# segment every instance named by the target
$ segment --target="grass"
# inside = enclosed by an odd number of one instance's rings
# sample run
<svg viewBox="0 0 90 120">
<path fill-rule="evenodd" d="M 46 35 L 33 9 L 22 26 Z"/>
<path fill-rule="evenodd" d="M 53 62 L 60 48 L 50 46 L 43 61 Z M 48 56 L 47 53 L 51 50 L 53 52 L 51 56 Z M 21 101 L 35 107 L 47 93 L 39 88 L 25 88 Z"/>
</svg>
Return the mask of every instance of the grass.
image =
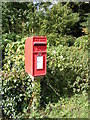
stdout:
<svg viewBox="0 0 90 120">
<path fill-rule="evenodd" d="M 84 92 L 83 94 L 76 94 L 71 97 L 67 97 L 59 98 L 61 99 L 57 102 L 59 103 L 51 103 L 47 104 L 45 109 L 43 108 L 42 110 L 38 110 L 40 111 L 35 113 L 35 115 L 34 113 L 32 117 L 47 118 L 88 118 L 88 94 Z"/>
</svg>

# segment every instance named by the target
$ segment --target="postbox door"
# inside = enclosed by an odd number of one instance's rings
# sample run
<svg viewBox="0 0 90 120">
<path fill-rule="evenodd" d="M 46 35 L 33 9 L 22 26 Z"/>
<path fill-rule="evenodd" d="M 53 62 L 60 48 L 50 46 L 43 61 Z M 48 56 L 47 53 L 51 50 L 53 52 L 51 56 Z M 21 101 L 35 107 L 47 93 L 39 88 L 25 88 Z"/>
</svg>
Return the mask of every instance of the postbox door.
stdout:
<svg viewBox="0 0 90 120">
<path fill-rule="evenodd" d="M 46 53 L 44 52 L 42 53 L 34 53 L 34 72 L 33 70 L 34 76 L 36 76 L 45 75 L 46 73 Z"/>
</svg>

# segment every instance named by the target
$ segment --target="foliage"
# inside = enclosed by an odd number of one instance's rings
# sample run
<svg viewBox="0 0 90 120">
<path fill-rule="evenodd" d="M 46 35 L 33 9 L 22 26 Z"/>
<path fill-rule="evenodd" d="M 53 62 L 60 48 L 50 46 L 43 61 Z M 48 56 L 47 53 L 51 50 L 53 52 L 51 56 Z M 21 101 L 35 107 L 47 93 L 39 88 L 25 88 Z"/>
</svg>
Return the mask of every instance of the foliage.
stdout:
<svg viewBox="0 0 90 120">
<path fill-rule="evenodd" d="M 47 104 L 45 111 L 46 112 L 42 112 L 43 116 L 43 118 L 47 116 L 49 118 L 85 118 L 83 119 L 88 118 L 88 96 L 85 92 L 81 95 L 77 95 L 77 94 L 71 97 L 66 97 L 68 96 L 62 97 L 61 96 L 59 101 L 58 99 L 58 103 L 51 103 Z"/>
<path fill-rule="evenodd" d="M 43 19 L 44 18 L 43 11 L 42 12 L 40 8 L 40 10 L 39 12 L 38 9 L 39 5 L 40 7 L 41 8 L 42 4 L 45 9 L 48 8 L 45 6 L 49 6 L 50 2 L 48 5 L 48 2 L 44 4 L 41 3 L 40 5 L 37 4 L 39 3 L 35 4 L 32 2 L 28 3 L 30 2 L 16 2 L 18 3 L 13 2 L 7 3 L 3 2 L 2 5 L 2 17 L 3 33 L 9 33 L 9 34 L 13 32 L 17 34 L 25 34 L 23 35 L 29 34 L 38 33 L 40 29 L 39 30 L 41 23 L 41 22 Z"/>
<path fill-rule="evenodd" d="M 65 94 L 65 93 L 68 94 L 79 92 L 79 93 L 83 91 L 88 89 L 88 68 L 87 64 L 88 60 L 88 53 L 82 49 L 77 48 L 72 46 L 73 47 L 63 46 L 61 45 L 57 47 L 51 47 L 51 49 L 48 43 L 47 60 L 47 75 L 45 79 L 47 86 L 45 86 L 44 88 L 42 85 L 42 91 L 45 91 L 45 93 L 42 93 L 44 102 L 47 103 L 52 99 L 52 102 L 55 101 L 55 95 L 57 98 L 57 95 L 53 94 L 52 88 L 53 89 L 59 96 Z M 24 69 L 24 49 L 26 37 L 24 38 L 22 38 L 21 41 L 12 42 L 8 43 L 5 49 L 5 56 L 3 70 L 3 74 L 2 78 L 3 82 L 3 108 L 4 114 L 10 118 L 10 117 L 15 118 L 20 118 L 18 117 L 27 118 L 28 116 L 28 109 L 30 109 L 29 104 L 30 101 L 32 97 L 32 93 L 33 91 L 30 78 L 28 76 L 25 72 Z M 47 89 L 46 89 L 48 85 L 50 87 L 51 85 L 51 88 Z M 36 91 L 40 89 L 36 87 Z M 47 93 L 51 93 L 47 95 Z"/>
<path fill-rule="evenodd" d="M 8 3 L 10 2 L 5 3 L 7 2 L 3 2 L 2 5 L 2 22 L 3 20 L 2 24 L 3 28 L 3 32 L 8 33 L 14 32 L 18 34 L 24 32 L 25 32 L 25 27 L 26 23 L 25 25 L 26 19 L 26 13 L 25 15 L 27 8 L 27 3 L 23 3 L 25 4 L 21 3 L 17 2 L 18 3 L 12 2 Z"/>
<path fill-rule="evenodd" d="M 17 33 L 12 32 L 11 34 L 6 33 L 2 35 L 2 46 L 1 46 L 3 51 L 4 50 L 5 50 L 6 45 L 11 42 L 16 42 L 17 40 L 20 41 L 22 37 L 21 36 L 16 34 Z"/>
<path fill-rule="evenodd" d="M 89 46 L 89 42 L 88 39 L 89 41 L 89 36 L 87 35 L 83 36 L 82 36 L 76 39 L 74 45 L 76 46 L 74 47 L 79 47 L 81 49 L 88 50 Z"/>
<path fill-rule="evenodd" d="M 46 108 L 42 108 L 37 111 L 34 111 L 33 114 L 29 115 L 29 117 L 34 118 L 38 118 L 47 119 L 47 120 L 51 118 L 57 119 L 58 118 L 68 118 L 66 119 L 75 118 L 84 118 L 86 120 L 88 119 L 88 113 L 89 115 L 88 106 L 88 95 L 84 90 L 82 94 L 76 94 L 70 97 L 71 96 L 66 96 L 66 95 L 62 97 L 60 97 L 60 100 L 59 98 L 57 103 L 54 102 L 54 103 L 49 102 L 46 106 Z"/>
<path fill-rule="evenodd" d="M 48 49 L 47 58 L 48 59 L 47 64 L 47 75 L 44 83 L 47 87 L 47 89 L 43 90 L 44 101 L 49 102 L 51 98 L 52 103 L 54 101 L 56 101 L 55 97 L 58 97 L 64 94 L 69 94 L 69 95 L 73 93 L 79 93 L 83 91 L 84 90 L 88 90 L 88 51 L 84 51 L 83 49 L 79 49 L 78 47 L 73 47 L 73 46 L 69 48 L 70 47 L 59 45 L 61 46 L 55 47 L 53 47 Z M 46 94 L 48 93 L 52 93 L 50 95 Z M 45 84 L 46 81 L 47 84 Z"/>
<path fill-rule="evenodd" d="M 72 10 L 74 13 L 79 13 L 79 18 L 80 18 L 78 22 L 72 29 L 72 34 L 77 37 L 78 37 L 82 35 L 89 34 L 89 29 L 88 29 L 90 14 L 90 6 L 89 2 L 70 2 L 68 5 Z"/>
<path fill-rule="evenodd" d="M 70 2 L 64 3 L 58 2 L 57 4 L 53 4 L 49 2 L 38 2 L 34 4 L 33 2 L 27 3 L 26 1 L 23 5 L 23 3 L 17 3 L 11 2 L 13 3 L 4 3 L 2 4 L 2 8 L 3 12 L 2 13 L 2 17 L 3 33 L 20 34 L 27 35 L 31 36 L 32 34 L 35 35 L 46 35 L 51 46 L 52 44 L 57 46 L 59 44 L 66 44 L 70 46 L 73 45 L 75 37 L 81 36 L 83 33 L 83 32 L 87 31 L 86 28 L 88 26 L 82 25 L 85 23 L 83 22 L 88 23 L 89 19 L 89 16 L 87 20 L 87 15 L 85 14 L 89 12 L 87 10 L 86 8 L 89 8 L 89 4 L 83 3 L 68 3 Z M 83 7 L 84 6 L 86 7 L 84 10 Z M 70 43 L 67 43 L 68 41 L 70 41 Z M 65 41 L 67 42 L 65 43 L 63 43 Z M 62 42 L 62 38 L 63 40 L 63 42 Z M 68 35 L 70 36 L 67 36 Z"/>
<path fill-rule="evenodd" d="M 4 68 L 3 73 L 2 79 L 3 81 L 3 105 L 4 115 L 7 115 L 7 117 L 12 118 L 16 118 L 20 116 L 20 118 L 22 114 L 23 115 L 26 117 L 26 113 L 29 108 L 28 107 L 29 102 L 30 102 L 32 90 L 31 83 L 31 81 L 28 75 L 25 73 L 24 68 L 24 45 L 26 37 L 20 42 L 16 42 L 8 43 L 5 49 L 5 56 L 3 70 Z"/>
<path fill-rule="evenodd" d="M 72 13 L 72 10 L 66 5 L 68 4 L 62 5 L 62 4 L 60 1 L 59 3 L 55 5 L 51 8 L 51 12 L 50 10 L 48 17 L 49 16 L 48 20 L 50 21 L 49 27 L 45 22 L 45 25 L 47 25 L 49 31 L 46 33 L 50 33 L 48 34 L 53 33 L 57 33 L 62 35 L 69 34 L 70 35 L 72 31 L 71 30 L 71 29 L 75 23 L 77 23 L 79 19 L 79 17 L 78 13 Z"/>
<path fill-rule="evenodd" d="M 40 27 L 41 27 L 40 31 L 40 35 L 46 35 L 48 39 L 48 43 L 49 41 L 50 45 L 54 45 L 56 46 L 60 44 L 64 44 L 69 46 L 73 45 L 74 41 L 75 38 L 69 34 L 72 34 L 72 29 L 75 25 L 76 24 L 78 23 L 79 19 L 79 14 L 77 13 L 73 13 L 71 8 L 70 7 L 69 8 L 67 4 L 63 5 L 61 5 L 63 4 L 59 2 L 58 4 L 53 5 L 51 9 L 49 10 L 47 10 L 46 16 L 44 20 L 42 20 L 42 23 Z M 67 36 L 68 35 L 70 36 Z"/>
<path fill-rule="evenodd" d="M 30 102 L 32 90 L 31 87 L 31 83 L 30 79 L 26 74 L 25 76 L 25 72 L 23 70 L 21 71 L 17 69 L 13 69 L 15 70 L 12 70 L 12 72 L 7 72 L 2 74 L 5 74 L 1 77 L 3 77 L 2 81 L 3 79 L 3 99 L 2 103 L 3 107 L 4 117 L 8 116 L 6 117 L 9 118 L 15 118 L 19 117 L 18 118 L 22 116 L 23 114 L 25 118 L 28 115 L 26 115 L 28 108 L 29 110 L 28 106 L 29 102 Z"/>
<path fill-rule="evenodd" d="M 90 11 L 90 5 L 87 1 L 86 3 L 78 3 L 80 4 L 79 7 L 78 11 L 80 15 L 80 22 L 79 20 L 82 30 L 82 32 L 85 36 L 85 34 L 89 34 L 90 32 L 88 27 L 89 27 Z"/>
<path fill-rule="evenodd" d="M 26 2 L 24 3 L 20 2 L 16 3 L 12 2 L 2 2 L 2 26 L 3 30 L 2 33 L 4 33 L 2 37 L 2 52 L 3 58 L 2 81 L 2 99 L 3 113 L 4 119 L 7 118 L 24 119 L 34 117 L 63 117 L 87 117 L 87 96 L 86 92 L 88 92 L 88 51 L 89 47 L 88 40 L 88 35 L 80 36 L 83 34 L 88 34 L 87 28 L 87 24 L 89 21 L 89 15 L 89 11 L 87 8 L 89 8 L 89 4 L 83 3 L 79 3 L 65 2 L 63 3 L 59 2 L 55 4 L 48 2 L 35 2 L 37 3 L 29 2 L 31 3 Z M 24 53 L 25 41 L 28 35 L 30 36 L 37 35 L 43 35 L 47 36 L 47 74 L 41 82 L 41 90 L 39 85 L 34 81 L 35 86 L 32 90 L 32 82 L 28 75 L 25 72 L 25 63 Z M 31 107 L 33 92 L 35 93 L 36 97 L 38 97 L 38 101 L 33 105 L 36 107 L 40 107 L 40 97 L 41 99 L 41 107 L 43 107 L 43 103 L 46 107 L 46 109 L 43 108 L 42 110 L 39 109 L 34 112 L 31 112 Z M 85 93 L 84 96 L 80 95 L 79 97 L 79 93 Z M 83 10 L 83 6 L 87 6 L 84 9 Z M 58 103 L 56 104 L 53 103 L 58 101 Z M 39 95 L 41 91 L 41 96 Z M 68 98 L 65 96 L 68 95 Z M 73 96 L 71 95 L 76 94 Z"/>
<path fill-rule="evenodd" d="M 9 34 L 7 33 L 3 34 L 2 37 L 2 42 L 1 47 L 2 53 L 2 57 L 3 61 L 5 56 L 4 55 L 5 49 L 8 43 L 13 42 L 20 41 L 22 37 L 21 35 L 17 35 L 17 34 L 13 32 Z M 2 60 L 2 67 L 4 63 Z"/>
<path fill-rule="evenodd" d="M 75 37 L 74 37 L 70 35 L 66 36 L 68 35 L 61 36 L 60 34 L 58 38 L 57 39 L 57 34 L 49 34 L 47 37 L 49 45 L 52 46 L 52 45 L 57 46 L 61 44 L 61 45 L 71 47 L 69 46 L 73 46 L 75 41 Z"/>
<path fill-rule="evenodd" d="M 83 34 L 81 30 L 83 29 L 83 22 L 87 22 L 86 18 L 84 17 L 87 17 L 86 13 L 88 12 L 86 8 L 89 8 L 89 4 L 83 3 L 64 3 L 58 2 L 57 4 L 53 4 L 50 2 L 42 2 L 32 3 L 34 2 L 27 3 L 29 2 L 21 3 L 23 2 L 17 3 L 12 2 L 10 3 L 4 3 L 3 1 L 2 6 L 2 17 L 3 33 L 11 33 L 13 32 L 17 34 L 32 34 L 34 33 L 38 35 L 38 34 L 40 35 L 49 34 L 54 33 L 52 34 L 57 34 L 57 39 L 59 34 L 63 35 L 72 34 L 72 35 L 77 37 Z M 85 6 L 85 8 L 84 10 L 82 6 Z M 78 31 L 78 35 L 77 33 Z"/>
<path fill-rule="evenodd" d="M 2 88 L 3 94 L 3 108 L 4 116 L 7 116 L 9 118 L 27 118 L 31 111 L 32 97 L 33 95 L 38 98 L 36 99 L 38 100 L 37 103 L 33 103 L 33 105 L 35 109 L 39 107 L 40 105 L 40 93 L 40 82 L 39 84 L 36 82 L 32 83 L 30 78 L 25 72 L 25 60 L 24 53 L 25 41 L 27 37 L 25 37 L 19 41 L 20 37 L 16 42 L 11 42 L 6 45 L 5 52 L 5 57 L 3 63 L 4 63 L 2 77 L 3 84 Z M 33 83 L 34 84 L 34 87 L 32 89 L 32 85 Z"/>
</svg>

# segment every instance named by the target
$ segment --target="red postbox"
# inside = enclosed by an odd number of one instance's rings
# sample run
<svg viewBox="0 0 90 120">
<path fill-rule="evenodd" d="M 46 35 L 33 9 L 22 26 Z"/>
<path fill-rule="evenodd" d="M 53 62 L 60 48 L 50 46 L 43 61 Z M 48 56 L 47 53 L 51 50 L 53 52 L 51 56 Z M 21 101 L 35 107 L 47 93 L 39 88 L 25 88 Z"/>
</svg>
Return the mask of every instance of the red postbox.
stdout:
<svg viewBox="0 0 90 120">
<path fill-rule="evenodd" d="M 47 38 L 43 36 L 36 36 L 32 37 L 28 37 L 25 42 L 25 71 L 31 75 L 34 76 L 44 76 L 46 73 L 46 61 L 47 47 Z"/>
</svg>

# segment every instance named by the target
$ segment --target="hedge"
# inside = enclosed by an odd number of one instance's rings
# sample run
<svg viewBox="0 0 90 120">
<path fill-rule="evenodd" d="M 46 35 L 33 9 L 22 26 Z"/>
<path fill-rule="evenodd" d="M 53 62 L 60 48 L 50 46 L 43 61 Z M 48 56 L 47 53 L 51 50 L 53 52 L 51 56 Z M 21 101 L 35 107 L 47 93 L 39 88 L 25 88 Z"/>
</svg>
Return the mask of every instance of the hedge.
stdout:
<svg viewBox="0 0 90 120">
<path fill-rule="evenodd" d="M 49 102 L 51 98 L 52 103 L 54 100 L 55 102 L 55 96 L 63 95 L 66 94 L 70 95 L 74 93 L 79 93 L 83 91 L 87 91 L 88 89 L 88 51 L 86 50 L 81 49 L 78 47 L 71 46 L 73 47 L 71 47 L 60 45 L 56 47 L 50 47 L 48 44 L 47 49 L 47 75 L 45 76 L 44 85 L 42 81 L 42 83 L 41 90 L 42 88 L 42 93 L 41 95 L 43 100 L 42 100 L 45 104 Z M 30 111 L 29 113 L 30 106 L 29 106 L 32 96 L 32 94 L 33 90 L 31 85 L 31 81 L 29 77 L 25 72 L 25 62 L 24 51 L 26 36 L 19 41 L 8 43 L 5 49 L 5 56 L 3 69 L 2 74 L 2 79 L 3 83 L 2 88 L 3 102 L 3 114 L 8 118 L 28 118 L 28 114 L 30 117 Z M 46 84 L 46 87 L 42 87 L 45 86 Z M 55 95 L 54 93 L 55 91 Z"/>
</svg>

